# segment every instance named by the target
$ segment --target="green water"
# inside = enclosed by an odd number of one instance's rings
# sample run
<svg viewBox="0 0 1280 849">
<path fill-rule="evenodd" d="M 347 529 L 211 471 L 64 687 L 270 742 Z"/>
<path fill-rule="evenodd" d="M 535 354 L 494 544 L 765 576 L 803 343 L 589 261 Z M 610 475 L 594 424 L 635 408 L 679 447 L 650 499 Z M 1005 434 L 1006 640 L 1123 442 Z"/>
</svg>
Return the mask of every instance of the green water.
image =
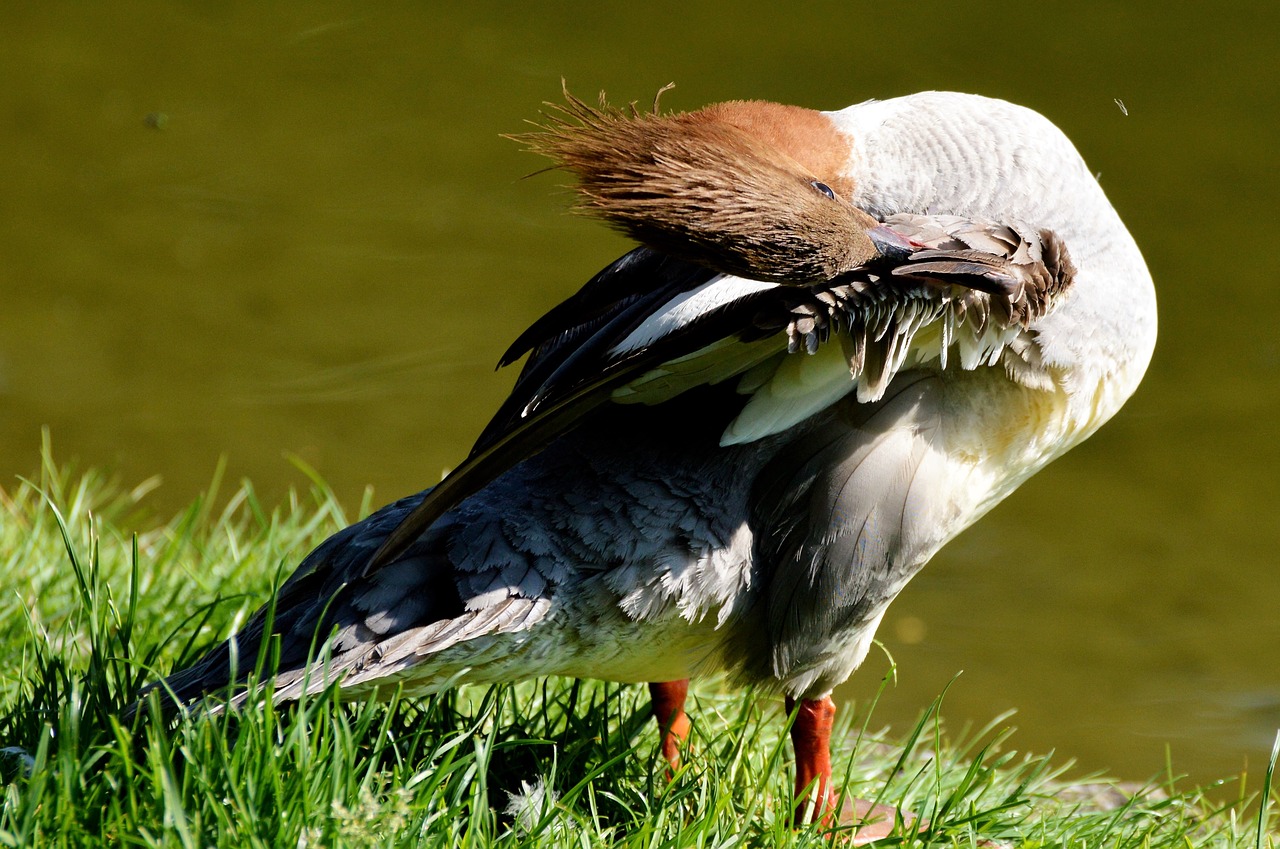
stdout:
<svg viewBox="0 0 1280 849">
<path fill-rule="evenodd" d="M 1280 513 L 1278 411 L 1280 355 L 1270 294 L 1279 109 L 1276 5 L 1238 2 L 1227 15 L 1160 4 L 1086 3 L 1031 12 L 1002 4 L 775 4 L 471 4 L 465 13 L 434 4 L 138 3 L 125 6 L 50 4 L 0 10 L 0 485 L 37 468 L 41 426 L 51 427 L 57 458 L 113 469 L 128 484 L 159 474 L 165 483 L 147 499 L 161 515 L 185 506 L 207 483 L 220 456 L 272 498 L 304 480 L 285 458 L 292 453 L 318 469 L 350 505 L 370 483 L 383 501 L 422 487 L 459 460 L 510 384 L 491 365 L 518 331 L 627 246 L 621 239 L 569 215 L 555 176 L 520 179 L 541 165 L 499 134 L 519 131 L 566 78 L 578 93 L 649 102 L 660 85 L 676 80 L 663 105 L 684 109 L 727 98 L 764 98 L 824 108 L 930 88 L 970 90 L 1039 108 L 1075 139 L 1144 248 L 1161 293 L 1161 343 L 1143 388 L 1112 425 L 1039 476 L 940 555 L 892 608 L 880 635 L 900 665 L 898 683 L 877 709 L 877 722 L 905 726 L 959 671 L 944 712 L 955 725 L 1017 707 L 1015 746 L 1076 757 L 1082 766 L 1140 780 L 1162 770 L 1167 744 L 1176 767 L 1202 782 L 1261 765 L 1280 720 Z M 870 695 L 888 664 L 877 651 L 848 692 Z"/>
</svg>

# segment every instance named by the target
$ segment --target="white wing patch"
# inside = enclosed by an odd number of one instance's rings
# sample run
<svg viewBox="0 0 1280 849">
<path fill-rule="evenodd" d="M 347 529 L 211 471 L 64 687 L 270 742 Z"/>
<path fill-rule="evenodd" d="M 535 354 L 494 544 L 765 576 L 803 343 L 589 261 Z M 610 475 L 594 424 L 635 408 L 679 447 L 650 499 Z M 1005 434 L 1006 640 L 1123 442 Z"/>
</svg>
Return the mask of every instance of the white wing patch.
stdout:
<svg viewBox="0 0 1280 849">
<path fill-rule="evenodd" d="M 888 218 L 885 223 L 923 247 L 891 269 L 870 267 L 820 287 L 798 288 L 781 315 L 757 319 L 756 331 L 771 327 L 786 328 L 748 343 L 729 335 L 649 370 L 612 392 L 614 402 L 660 404 L 690 389 L 737 379 L 737 392 L 750 397 L 720 438 L 723 446 L 746 443 L 784 431 L 854 392 L 860 404 L 879 401 L 898 372 L 920 367 L 970 370 L 1003 366 L 1010 379 L 1036 389 L 1050 389 L 1055 379 L 1045 364 L 1031 326 L 1053 306 L 1069 286 L 1075 271 L 1059 239 L 1047 230 L 1027 235 L 1009 226 L 969 221 L 958 217 L 901 215 Z M 609 352 L 619 358 L 704 320 L 720 309 L 779 285 L 723 275 L 666 302 Z"/>
<path fill-rule="evenodd" d="M 655 341 L 713 312 L 718 308 L 755 293 L 777 287 L 778 284 L 724 275 L 713 279 L 692 290 L 678 295 L 649 317 L 611 350 L 610 355 L 618 356 L 646 347 Z"/>
<path fill-rule="evenodd" d="M 722 446 L 746 443 L 783 431 L 825 408 L 854 390 L 855 383 L 851 376 L 848 359 L 838 344 L 824 344 L 813 355 L 780 353 L 776 367 L 765 382 L 755 385 L 759 378 L 757 374 L 746 374 L 738 389 L 751 396 L 745 407 L 726 429 L 720 440 Z"/>
<path fill-rule="evenodd" d="M 756 367 L 780 356 L 785 350 L 785 337 L 774 336 L 749 343 L 744 343 L 732 338 L 720 339 L 691 354 L 668 361 L 613 391 L 612 400 L 626 404 L 634 403 L 653 404 L 662 403 L 696 386 L 714 385 L 752 371 Z"/>
</svg>

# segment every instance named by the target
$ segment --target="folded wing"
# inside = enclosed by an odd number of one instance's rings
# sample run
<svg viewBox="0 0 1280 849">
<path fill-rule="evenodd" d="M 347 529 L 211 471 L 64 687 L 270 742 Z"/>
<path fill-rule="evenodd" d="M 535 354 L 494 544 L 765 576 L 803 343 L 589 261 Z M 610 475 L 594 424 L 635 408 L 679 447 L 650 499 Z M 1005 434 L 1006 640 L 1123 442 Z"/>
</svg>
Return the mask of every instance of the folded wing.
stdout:
<svg viewBox="0 0 1280 849">
<path fill-rule="evenodd" d="M 365 574 L 393 561 L 440 517 L 508 469 L 536 453 L 605 403 L 660 404 L 697 386 L 734 381 L 744 404 L 722 437 L 722 444 L 748 442 L 783 430 L 853 392 L 862 404 L 878 401 L 898 372 L 917 367 L 1004 367 L 1013 379 L 1038 387 L 1052 380 L 1042 364 L 1031 325 L 1069 293 L 1074 270 L 1061 241 L 1050 231 L 1025 232 L 1010 225 L 938 216 L 896 215 L 883 224 L 902 237 L 903 249 L 881 254 L 857 268 L 817 285 L 797 286 L 735 277 L 646 248 L 637 248 L 601 272 L 581 290 L 530 327 L 502 357 L 503 366 L 530 352 L 514 388 L 465 460 L 408 514 L 370 559 Z"/>
</svg>

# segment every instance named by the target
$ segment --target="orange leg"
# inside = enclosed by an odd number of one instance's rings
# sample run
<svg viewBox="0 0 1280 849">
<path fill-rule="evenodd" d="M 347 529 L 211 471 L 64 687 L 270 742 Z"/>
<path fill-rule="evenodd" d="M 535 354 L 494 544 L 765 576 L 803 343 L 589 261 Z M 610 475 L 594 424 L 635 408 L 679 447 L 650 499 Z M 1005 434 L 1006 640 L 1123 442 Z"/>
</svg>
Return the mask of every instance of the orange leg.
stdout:
<svg viewBox="0 0 1280 849">
<path fill-rule="evenodd" d="M 794 823 L 800 824 L 807 820 L 806 811 L 811 800 L 816 801 L 811 819 L 815 822 L 828 820 L 835 811 L 836 797 L 831 786 L 832 769 L 830 755 L 830 741 L 836 710 L 835 702 L 828 696 L 820 699 L 802 700 L 798 703 L 789 696 L 786 701 L 788 713 L 796 709 L 796 718 L 790 732 L 795 753 L 796 771 Z"/>
<path fill-rule="evenodd" d="M 830 742 L 836 709 L 830 696 L 819 699 L 798 701 L 787 697 L 787 712 L 797 711 L 791 732 L 796 762 L 795 806 L 793 822 L 798 826 L 805 822 L 809 803 L 815 803 L 811 821 L 829 823 L 835 815 L 842 824 L 857 826 L 850 845 L 862 846 L 891 835 L 899 818 L 908 826 L 918 829 L 925 825 L 913 814 L 860 799 L 847 799 L 843 810 L 837 810 L 837 796 L 832 785 Z"/>
<path fill-rule="evenodd" d="M 652 710 L 660 728 L 662 753 L 670 765 L 669 775 L 673 775 L 679 767 L 681 746 L 687 738 L 690 730 L 690 720 L 684 709 L 689 683 L 688 679 L 675 681 L 650 683 L 649 688 L 652 701 Z"/>
</svg>

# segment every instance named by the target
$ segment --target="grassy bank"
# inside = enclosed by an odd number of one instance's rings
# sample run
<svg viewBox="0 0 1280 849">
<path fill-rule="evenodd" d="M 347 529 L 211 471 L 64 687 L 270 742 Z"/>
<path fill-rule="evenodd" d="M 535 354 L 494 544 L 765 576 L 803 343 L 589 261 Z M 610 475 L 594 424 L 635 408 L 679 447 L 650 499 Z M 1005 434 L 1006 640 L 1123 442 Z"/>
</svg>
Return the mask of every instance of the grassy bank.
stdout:
<svg viewBox="0 0 1280 849">
<path fill-rule="evenodd" d="M 147 518 L 137 507 L 142 493 L 110 485 L 95 474 L 71 475 L 46 464 L 39 481 L 0 491 L 0 652 L 5 659 L 0 685 L 1 846 L 357 847 L 406 846 L 829 846 L 829 835 L 816 827 L 794 831 L 788 826 L 789 764 L 785 719 L 776 703 L 705 686 L 694 693 L 692 745 L 684 769 L 669 783 L 663 776 L 644 688 L 553 680 L 491 689 L 467 688 L 434 700 L 342 705 L 327 696 L 280 708 L 257 707 L 232 716 L 195 715 L 170 723 L 147 711 L 126 722 L 119 717 L 141 686 L 233 629 L 310 547 L 351 519 L 320 484 L 306 495 L 268 509 L 245 484 L 216 512 L 212 494 L 169 522 Z M 1015 752 L 1000 726 L 951 733 L 931 708 L 914 728 L 879 733 L 866 705 L 842 711 L 844 739 L 836 764 L 848 790 L 925 814 L 931 827 L 901 839 L 904 845 L 969 846 L 1263 847 L 1275 845 L 1273 805 L 1258 805 L 1269 775 L 1236 781 L 1235 803 L 1225 807 L 1169 780 L 1123 791 L 1095 781 L 1071 781 L 1057 762 Z"/>
</svg>

